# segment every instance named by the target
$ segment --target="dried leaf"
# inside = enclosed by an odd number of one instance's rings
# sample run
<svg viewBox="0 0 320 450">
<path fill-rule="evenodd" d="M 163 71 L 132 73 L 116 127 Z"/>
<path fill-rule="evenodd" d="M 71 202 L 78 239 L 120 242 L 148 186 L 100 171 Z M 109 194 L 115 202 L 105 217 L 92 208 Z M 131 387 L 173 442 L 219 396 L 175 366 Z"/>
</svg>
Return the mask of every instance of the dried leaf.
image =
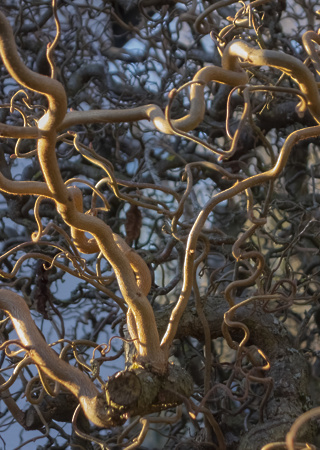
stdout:
<svg viewBox="0 0 320 450">
<path fill-rule="evenodd" d="M 47 309 L 48 303 L 51 295 L 50 286 L 48 278 L 48 273 L 45 269 L 42 260 L 39 260 L 36 269 L 35 286 L 33 296 L 34 294 L 34 300 L 37 311 L 42 314 L 45 319 L 49 320 Z"/>
<path fill-rule="evenodd" d="M 130 246 L 133 242 L 138 240 L 140 235 L 142 223 L 142 217 L 141 213 L 139 209 L 136 205 L 131 205 L 128 211 L 127 211 L 125 224 L 126 236 L 126 241 Z"/>
</svg>

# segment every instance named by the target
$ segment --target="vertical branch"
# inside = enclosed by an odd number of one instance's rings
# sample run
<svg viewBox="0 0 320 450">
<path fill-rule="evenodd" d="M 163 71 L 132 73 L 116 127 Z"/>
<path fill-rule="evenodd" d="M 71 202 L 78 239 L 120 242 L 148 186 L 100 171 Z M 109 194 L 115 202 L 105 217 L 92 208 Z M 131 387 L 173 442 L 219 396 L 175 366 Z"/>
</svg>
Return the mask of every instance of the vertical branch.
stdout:
<svg viewBox="0 0 320 450">
<path fill-rule="evenodd" d="M 166 371 L 166 355 L 161 351 L 159 337 L 152 308 L 148 300 L 139 288 L 129 262 L 127 258 L 115 242 L 111 229 L 102 221 L 96 217 L 86 215 L 77 211 L 73 197 L 65 185 L 62 178 L 55 153 L 56 139 L 56 129 L 65 116 L 67 104 L 65 91 L 59 82 L 32 72 L 23 63 L 20 59 L 14 43 L 14 38 L 10 26 L 2 13 L 0 13 L 0 53 L 4 63 L 11 76 L 18 82 L 27 88 L 45 95 L 49 105 L 47 111 L 38 122 L 38 126 L 44 136 L 38 139 L 37 150 L 40 164 L 45 180 L 50 192 L 50 196 L 55 200 L 57 208 L 63 219 L 69 226 L 92 234 L 96 240 L 98 247 L 114 269 L 122 295 L 132 311 L 136 324 L 139 341 L 139 354 L 142 360 L 151 363 L 160 371 Z"/>
</svg>

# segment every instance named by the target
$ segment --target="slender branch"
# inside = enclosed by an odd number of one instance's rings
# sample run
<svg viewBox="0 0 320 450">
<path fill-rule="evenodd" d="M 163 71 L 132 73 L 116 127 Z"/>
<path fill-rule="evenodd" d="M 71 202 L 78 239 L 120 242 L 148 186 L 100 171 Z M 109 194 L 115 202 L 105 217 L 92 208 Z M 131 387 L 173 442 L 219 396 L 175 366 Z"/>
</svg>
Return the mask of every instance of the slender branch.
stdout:
<svg viewBox="0 0 320 450">
<path fill-rule="evenodd" d="M 273 179 L 277 178 L 283 169 L 287 161 L 292 148 L 298 141 L 312 137 L 319 136 L 320 132 L 320 126 L 316 126 L 309 128 L 298 130 L 290 134 L 283 145 L 276 163 L 273 168 L 264 173 L 258 174 L 237 183 L 230 188 L 223 191 L 215 195 L 203 208 L 197 218 L 189 234 L 186 250 L 183 278 L 183 285 L 179 299 L 175 307 L 172 312 L 166 332 L 161 343 L 161 347 L 167 352 L 175 336 L 181 316 L 188 302 L 191 292 L 193 281 L 194 262 L 197 242 L 208 216 L 216 205 L 248 189 L 266 182 Z"/>
</svg>

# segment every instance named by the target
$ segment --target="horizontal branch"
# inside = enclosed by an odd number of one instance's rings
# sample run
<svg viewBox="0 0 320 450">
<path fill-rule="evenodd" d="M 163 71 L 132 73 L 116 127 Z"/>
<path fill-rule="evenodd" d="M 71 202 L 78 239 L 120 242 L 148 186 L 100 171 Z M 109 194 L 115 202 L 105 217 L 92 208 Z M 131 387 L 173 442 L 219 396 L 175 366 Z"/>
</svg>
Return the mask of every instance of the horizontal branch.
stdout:
<svg viewBox="0 0 320 450">
<path fill-rule="evenodd" d="M 45 134 L 37 127 L 25 127 L 10 125 L 8 125 L 0 123 L 0 137 L 5 138 L 13 138 L 17 139 L 21 138 L 32 139 L 37 139 L 43 136 Z"/>
</svg>

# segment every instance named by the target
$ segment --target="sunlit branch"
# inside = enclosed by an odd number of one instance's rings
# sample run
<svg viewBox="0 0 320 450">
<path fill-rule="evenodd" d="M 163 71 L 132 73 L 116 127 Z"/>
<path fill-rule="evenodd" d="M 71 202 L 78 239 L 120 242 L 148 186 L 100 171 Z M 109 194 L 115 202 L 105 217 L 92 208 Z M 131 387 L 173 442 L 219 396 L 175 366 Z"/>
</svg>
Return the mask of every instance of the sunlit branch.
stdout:
<svg viewBox="0 0 320 450">
<path fill-rule="evenodd" d="M 280 52 L 272 50 L 267 50 L 255 49 L 243 41 L 232 41 L 225 49 L 222 60 L 222 67 L 228 70 L 235 71 L 242 70 L 239 60 L 252 65 L 273 67 L 280 70 L 292 78 L 298 84 L 301 91 L 306 97 L 308 107 L 315 120 L 320 123 L 320 98 L 317 84 L 311 71 L 298 59 L 290 55 Z"/>
<path fill-rule="evenodd" d="M 301 140 L 320 135 L 320 126 L 316 126 L 295 131 L 287 138 L 281 150 L 275 166 L 265 173 L 258 174 L 234 184 L 231 188 L 225 190 L 215 195 L 204 207 L 198 216 L 189 234 L 186 250 L 186 254 L 184 266 L 183 285 L 179 299 L 175 307 L 172 312 L 167 330 L 161 342 L 161 347 L 165 349 L 169 348 L 173 340 L 182 314 L 186 306 L 191 293 L 193 278 L 194 263 L 197 241 L 209 214 L 217 204 L 234 196 L 244 191 L 257 185 L 262 184 L 270 180 L 277 178 L 283 169 L 287 161 L 292 148 L 295 144 Z"/>
<path fill-rule="evenodd" d="M 32 319 L 28 308 L 24 300 L 17 294 L 8 290 L 0 289 L 0 308 L 6 312 L 10 317 L 23 346 L 27 349 L 28 354 L 35 364 L 50 378 L 60 383 L 77 397 L 86 415 L 92 422 L 101 427 L 106 427 L 108 424 L 108 413 L 106 409 L 106 405 L 102 395 L 88 377 L 79 370 L 60 359 L 56 353 L 47 345 L 34 323 Z"/>
<path fill-rule="evenodd" d="M 139 338 L 139 351 L 141 358 L 153 363 L 160 371 L 166 371 L 166 358 L 161 349 L 153 311 L 149 301 L 139 288 L 129 262 L 114 240 L 111 229 L 97 217 L 85 215 L 77 210 L 71 190 L 66 187 L 61 176 L 55 152 L 56 136 L 57 128 L 63 119 L 66 111 L 66 94 L 61 84 L 55 80 L 42 76 L 31 71 L 23 64 L 18 55 L 11 29 L 3 14 L 0 14 L 0 51 L 4 64 L 12 77 L 25 87 L 43 94 L 47 97 L 49 106 L 47 111 L 38 122 L 39 129 L 43 130 L 45 137 L 38 140 L 37 148 L 39 161 L 50 193 L 50 197 L 54 198 L 58 211 L 66 223 L 72 228 L 91 233 L 94 237 L 101 251 L 112 266 L 118 280 L 120 290 L 133 314 Z M 143 326 L 147 322 L 149 327 Z M 44 195 L 43 191 L 37 193 Z M 30 193 L 30 189 L 25 191 Z"/>
</svg>

